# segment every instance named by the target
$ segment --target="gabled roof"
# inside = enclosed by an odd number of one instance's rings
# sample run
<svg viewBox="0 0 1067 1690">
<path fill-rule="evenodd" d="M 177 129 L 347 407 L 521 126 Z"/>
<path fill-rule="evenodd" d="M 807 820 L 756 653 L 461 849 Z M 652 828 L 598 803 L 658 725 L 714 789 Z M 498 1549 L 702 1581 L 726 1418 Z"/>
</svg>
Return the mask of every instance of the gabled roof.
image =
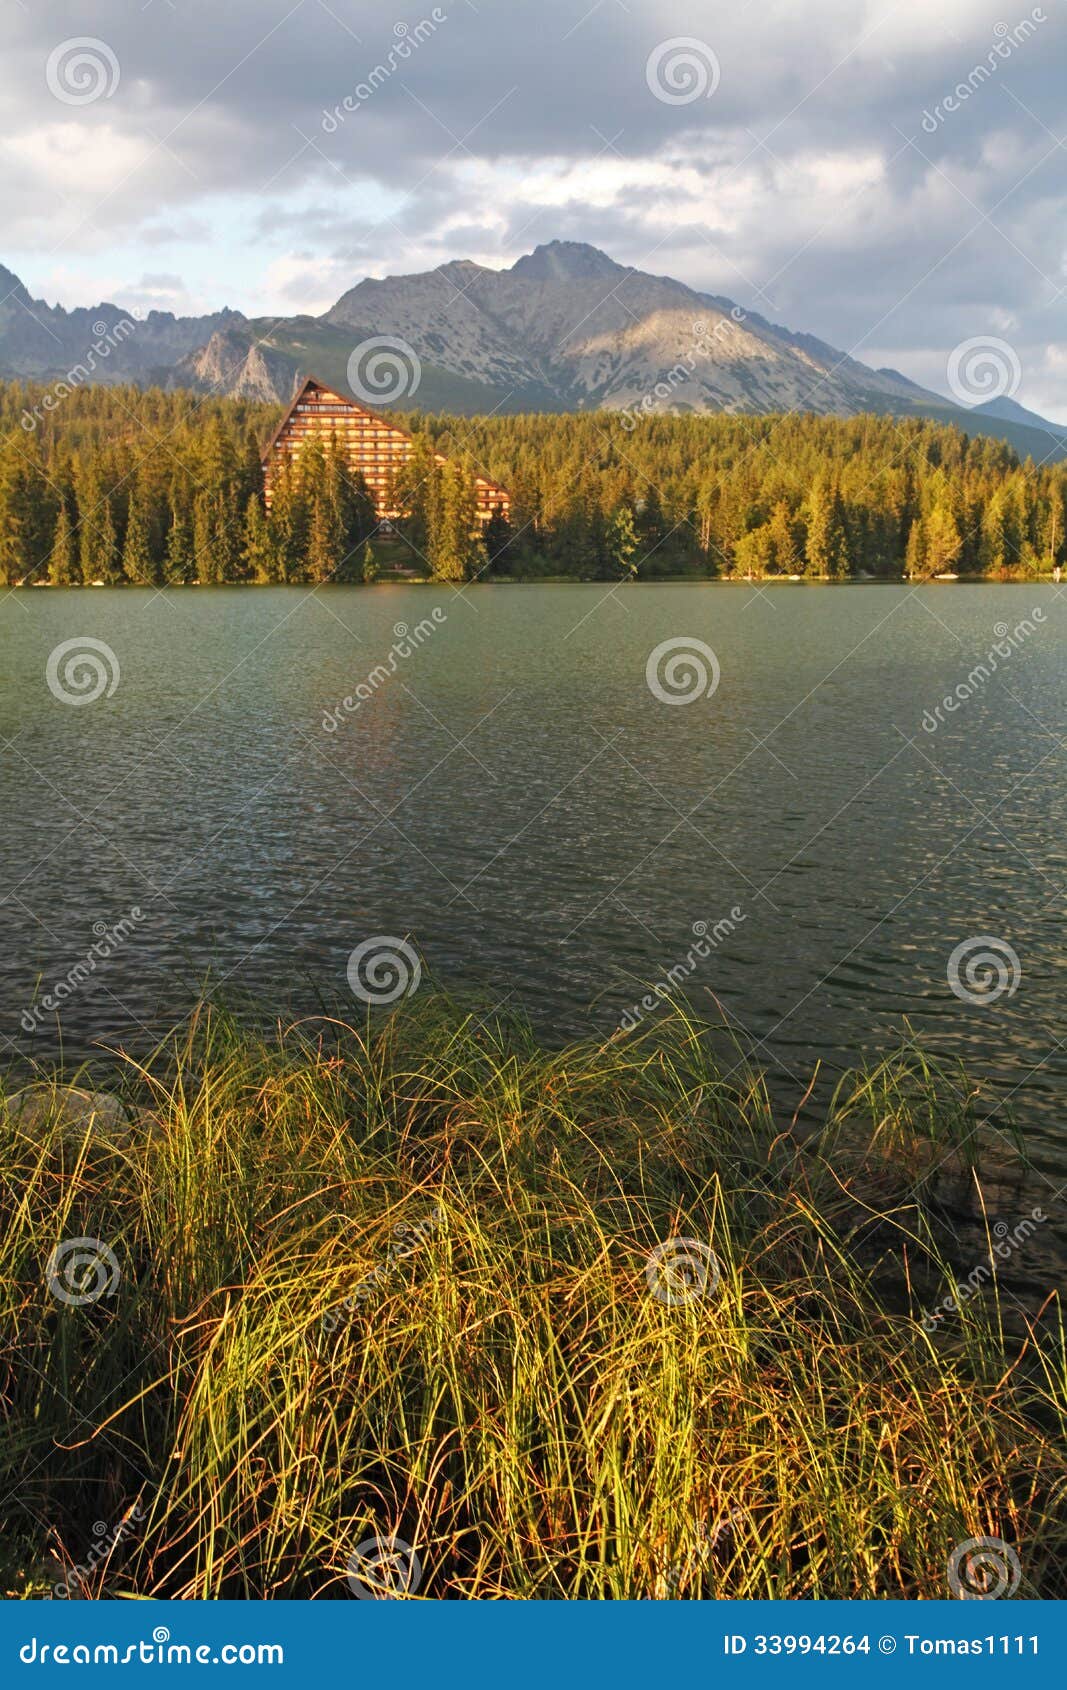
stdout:
<svg viewBox="0 0 1067 1690">
<path fill-rule="evenodd" d="M 414 443 L 415 437 L 412 433 L 347 395 L 339 393 L 317 378 L 308 375 L 302 384 L 273 433 L 261 456 L 261 462 L 265 465 L 280 435 L 310 389 L 315 389 L 326 395 L 328 399 L 371 418 L 387 429 L 403 436 Z M 487 476 L 477 472 L 477 479 L 486 486 L 502 494 L 510 500 L 511 496 L 508 490 Z M 442 463 L 447 461 L 441 453 L 435 453 L 437 460 Z"/>
<path fill-rule="evenodd" d="M 334 400 L 366 414 L 375 415 L 349 397 L 339 394 L 316 378 L 309 376 L 303 382 L 273 433 L 261 455 L 261 461 L 265 462 L 286 425 L 310 389 L 318 389 Z M 386 419 L 378 418 L 382 422 Z"/>
</svg>

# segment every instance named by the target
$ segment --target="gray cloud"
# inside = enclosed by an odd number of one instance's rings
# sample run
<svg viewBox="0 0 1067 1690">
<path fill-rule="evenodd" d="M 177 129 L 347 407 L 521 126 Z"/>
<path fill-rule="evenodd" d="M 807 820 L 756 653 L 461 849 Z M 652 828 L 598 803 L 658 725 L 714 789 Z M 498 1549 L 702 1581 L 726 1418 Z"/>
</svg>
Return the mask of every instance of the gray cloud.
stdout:
<svg viewBox="0 0 1067 1690">
<path fill-rule="evenodd" d="M 407 271 L 462 255 L 501 265 L 552 236 L 591 240 L 625 262 L 681 278 L 945 389 L 944 362 L 952 345 L 976 333 L 997 333 L 1017 347 L 1026 376 L 1019 398 L 1067 418 L 1067 374 L 1055 350 L 1067 331 L 1063 151 L 1058 145 L 1067 18 L 1060 9 L 984 0 L 812 0 L 769 0 L 757 10 L 640 0 L 480 0 L 391 9 L 362 0 L 156 0 L 144 10 L 123 0 L 98 0 L 79 22 L 61 0 L 39 0 L 31 10 L 5 9 L 0 101 L 5 261 L 36 277 L 132 248 L 131 278 L 160 267 L 150 249 L 166 246 L 165 268 L 186 269 L 180 246 L 211 245 L 211 270 L 233 278 L 233 294 L 209 302 L 257 309 L 247 290 L 261 281 L 277 304 L 317 307 L 363 275 Z M 111 97 L 74 105 L 47 93 L 48 54 L 82 30 L 106 42 L 121 70 Z M 674 105 L 650 92 L 645 65 L 660 42 L 695 37 L 719 69 L 712 96 Z"/>
</svg>

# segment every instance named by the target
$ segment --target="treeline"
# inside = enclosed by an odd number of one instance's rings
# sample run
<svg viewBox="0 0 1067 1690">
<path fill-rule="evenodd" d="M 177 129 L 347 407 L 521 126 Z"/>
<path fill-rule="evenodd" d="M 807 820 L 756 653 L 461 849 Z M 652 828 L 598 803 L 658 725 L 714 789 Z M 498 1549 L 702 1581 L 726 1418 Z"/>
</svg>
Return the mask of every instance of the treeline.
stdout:
<svg viewBox="0 0 1067 1690">
<path fill-rule="evenodd" d="M 277 415 L 277 407 L 198 398 L 186 392 L 141 391 L 133 387 L 85 387 L 67 394 L 51 412 L 42 408 L 48 390 L 36 384 L 0 383 L 0 572 L 6 581 L 49 580 L 58 585 L 98 581 L 148 583 L 235 579 L 241 570 L 248 508 L 253 501 L 262 513 L 260 448 Z"/>
<path fill-rule="evenodd" d="M 53 407 L 45 403 L 48 390 L 36 384 L 0 383 L 0 576 L 8 583 L 50 581 L 53 585 L 351 581 L 374 577 L 382 529 L 364 477 L 349 472 L 338 440 L 311 443 L 275 480 L 269 512 L 264 502 L 261 451 L 281 415 L 281 407 L 128 387 L 84 387 L 69 393 Z M 402 559 L 443 579 L 470 580 L 509 552 L 510 529 L 498 516 L 479 534 L 470 454 L 460 455 L 454 464 L 437 465 L 428 435 L 422 433 L 388 503 L 407 512 L 398 536 L 405 548 Z"/>
<path fill-rule="evenodd" d="M 915 577 L 947 572 L 1001 577 L 1037 573 L 1063 561 L 1067 552 L 1067 466 L 1024 464 L 1005 442 L 920 420 L 870 416 L 846 419 L 813 416 L 652 416 L 637 423 L 612 413 L 424 419 L 439 451 L 469 451 L 484 473 L 510 487 L 515 534 L 510 553 L 525 570 L 531 553 L 554 573 L 659 575 L 688 570 L 702 574 Z"/>
<path fill-rule="evenodd" d="M 1037 573 L 1065 560 L 1067 468 L 1021 462 L 1008 444 L 932 423 L 885 418 L 653 416 L 638 423 L 611 413 L 473 418 L 404 416 L 416 447 L 389 500 L 406 513 L 397 526 L 407 561 L 442 579 L 548 574 L 598 580 L 688 574 L 919 577 L 947 572 L 995 577 Z M 278 406 L 127 387 L 79 388 L 48 409 L 40 384 L 0 383 L 0 576 L 9 583 L 47 579 L 55 584 L 354 580 L 375 575 L 381 558 L 399 560 L 397 540 L 383 542 L 378 513 L 361 476 L 350 474 L 335 444 L 308 447 L 276 484 L 269 514 L 264 507 L 260 452 L 282 412 Z M 497 515 L 481 535 L 476 527 L 473 479 L 477 470 L 511 489 L 511 522 Z"/>
</svg>

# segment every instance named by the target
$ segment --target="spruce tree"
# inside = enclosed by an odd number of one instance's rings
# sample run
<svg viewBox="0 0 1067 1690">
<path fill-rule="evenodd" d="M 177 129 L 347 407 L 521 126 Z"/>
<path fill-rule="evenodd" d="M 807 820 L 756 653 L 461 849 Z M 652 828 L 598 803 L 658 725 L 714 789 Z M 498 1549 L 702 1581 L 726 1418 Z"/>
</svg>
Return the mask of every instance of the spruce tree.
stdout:
<svg viewBox="0 0 1067 1690">
<path fill-rule="evenodd" d="M 441 466 L 437 465 L 431 443 L 423 433 L 415 437 L 409 459 L 397 470 L 394 480 L 394 495 L 400 516 L 399 523 L 400 531 L 411 546 L 423 559 L 429 559 L 431 551 L 431 531 L 439 525 L 442 475 Z"/>
<path fill-rule="evenodd" d="M 236 495 L 232 487 L 226 487 L 212 499 L 211 517 L 212 551 L 214 562 L 215 579 L 221 583 L 238 581 L 244 577 L 241 550 L 243 522 L 236 503 Z"/>
<path fill-rule="evenodd" d="M 68 497 L 64 496 L 60 499 L 49 564 L 49 578 L 54 586 L 69 586 L 77 581 L 77 555 L 73 527 L 70 517 Z"/>
<path fill-rule="evenodd" d="M 173 511 L 171 523 L 167 536 L 163 569 L 164 581 L 169 584 L 183 584 L 193 576 L 193 543 L 189 522 L 184 510 L 177 506 Z"/>
<path fill-rule="evenodd" d="M 462 466 L 450 462 L 439 477 L 440 491 L 430 510 L 429 559 L 434 578 L 461 582 L 468 579 L 483 567 L 484 559 L 479 537 L 473 479 Z"/>
<path fill-rule="evenodd" d="M 632 579 L 638 571 L 633 557 L 639 548 L 633 515 L 629 505 L 622 505 L 615 513 L 608 527 L 606 542 L 606 548 L 609 565 L 616 576 L 622 579 Z"/>
<path fill-rule="evenodd" d="M 197 580 L 205 584 L 212 584 L 218 580 L 214 550 L 214 526 L 212 520 L 212 501 L 209 493 L 203 490 L 197 493 L 193 503 L 193 565 Z"/>
<path fill-rule="evenodd" d="M 770 550 L 770 571 L 786 576 L 799 572 L 797 567 L 798 561 L 795 539 L 788 504 L 780 499 L 775 506 L 768 527 L 768 538 Z"/>
<path fill-rule="evenodd" d="M 311 581 L 325 584 L 333 579 L 341 558 L 341 542 L 339 513 L 327 490 L 321 489 L 315 497 L 312 506 L 307 555 L 307 574 Z"/>
<path fill-rule="evenodd" d="M 813 485 L 808 505 L 805 555 L 808 574 L 831 579 L 839 578 L 847 572 L 848 558 L 841 497 L 837 488 L 829 486 L 825 478 L 819 477 Z"/>
<path fill-rule="evenodd" d="M 924 527 L 921 517 L 915 517 L 909 530 L 906 551 L 904 570 L 906 577 L 911 580 L 922 580 L 926 573 L 926 549 Z"/>
<path fill-rule="evenodd" d="M 261 498 L 254 493 L 247 502 L 242 548 L 243 565 L 248 578 L 260 584 L 273 583 L 281 580 L 281 567 L 274 535 L 268 522 Z"/>
<path fill-rule="evenodd" d="M 952 571 L 957 563 L 961 546 L 961 538 L 953 513 L 946 504 L 937 504 L 929 514 L 925 522 L 926 571 L 933 575 Z"/>
<path fill-rule="evenodd" d="M 488 572 L 504 574 L 508 572 L 512 542 L 512 528 L 503 512 L 502 505 L 496 504 L 493 508 L 482 534 L 482 540 Z"/>
<path fill-rule="evenodd" d="M 30 567 L 28 540 L 30 522 L 29 491 L 20 444 L 13 432 L 0 446 L 0 574 L 6 584 L 13 584 L 25 577 Z"/>
<path fill-rule="evenodd" d="M 127 580 L 138 585 L 154 584 L 157 578 L 157 571 L 150 553 L 148 531 L 144 516 L 140 497 L 135 492 L 130 499 L 122 559 L 122 569 Z"/>
<path fill-rule="evenodd" d="M 120 564 L 117 534 L 110 497 L 105 497 L 101 514 L 98 535 L 98 548 L 95 579 L 102 579 L 106 585 L 117 585 L 123 579 Z"/>
</svg>

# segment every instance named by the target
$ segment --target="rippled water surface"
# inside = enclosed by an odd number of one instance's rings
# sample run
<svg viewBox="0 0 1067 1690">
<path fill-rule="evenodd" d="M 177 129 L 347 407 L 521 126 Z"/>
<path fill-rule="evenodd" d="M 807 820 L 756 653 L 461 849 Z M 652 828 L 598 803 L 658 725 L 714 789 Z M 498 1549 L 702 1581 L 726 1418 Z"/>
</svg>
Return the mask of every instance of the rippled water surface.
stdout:
<svg viewBox="0 0 1067 1690">
<path fill-rule="evenodd" d="M 9 1059 L 54 1049 L 57 1016 L 25 1020 L 32 1004 L 89 953 L 97 928 L 141 911 L 126 941 L 73 990 L 57 1023 L 72 1054 L 179 1011 L 209 967 L 274 1002 L 308 995 L 307 981 L 344 993 L 350 952 L 369 935 L 409 936 L 435 976 L 523 1006 L 547 1033 L 610 1029 L 669 968 L 709 1015 L 725 1014 L 801 1095 L 816 1057 L 833 1066 L 894 1047 L 905 1023 L 1000 1082 L 1038 1144 L 1057 1154 L 1067 1057 L 1063 954 L 1067 845 L 1065 601 L 1047 587 L 773 587 L 663 584 L 643 587 L 500 585 L 456 593 L 432 588 L 20 591 L 2 602 L 3 903 L 0 907 L 0 1030 Z M 685 636 L 713 648 L 722 677 L 713 695 L 688 704 L 661 703 L 646 684 L 647 657 L 662 641 Z M 45 673 L 56 645 L 88 636 L 109 646 L 120 672 L 110 696 L 74 706 L 54 696 Z M 1014 952 L 1009 989 L 960 1002 L 947 980 L 951 953 L 983 935 Z M 398 636 L 422 621 L 431 633 L 357 695 Z M 694 923 L 732 922 L 706 958 L 693 955 Z M 958 688 L 968 696 L 938 724 L 934 708 Z"/>
</svg>

